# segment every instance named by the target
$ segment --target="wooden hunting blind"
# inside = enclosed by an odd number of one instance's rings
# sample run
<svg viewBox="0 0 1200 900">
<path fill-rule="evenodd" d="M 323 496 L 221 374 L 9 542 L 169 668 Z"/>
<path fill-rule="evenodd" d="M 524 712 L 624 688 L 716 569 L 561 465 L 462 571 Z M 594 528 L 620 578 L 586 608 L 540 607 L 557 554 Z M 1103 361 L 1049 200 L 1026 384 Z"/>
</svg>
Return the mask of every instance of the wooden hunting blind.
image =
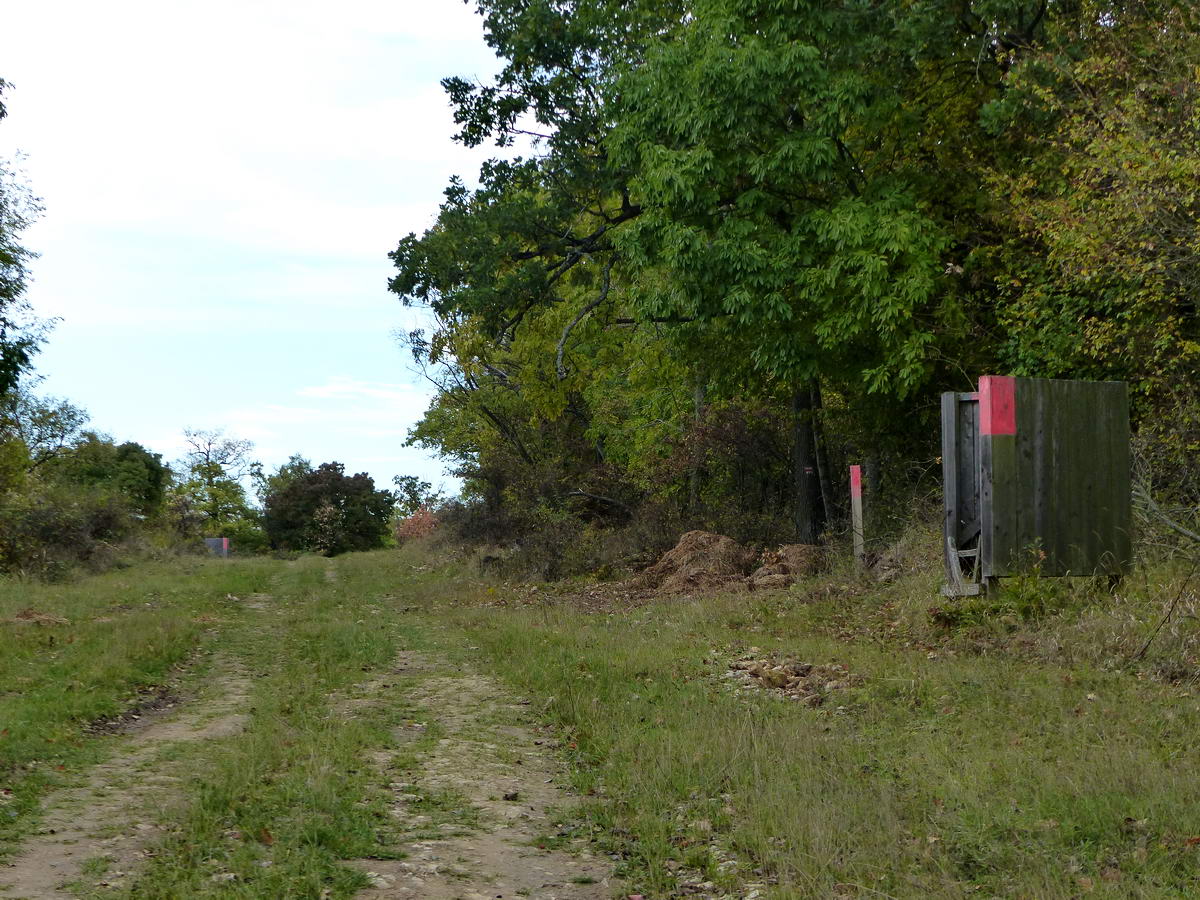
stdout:
<svg viewBox="0 0 1200 900">
<path fill-rule="evenodd" d="M 942 394 L 942 426 L 947 596 L 976 595 L 994 579 L 1035 569 L 1043 575 L 1125 575 L 1131 562 L 1131 455 L 1127 386 L 1122 382 L 1098 382 L 983 376 L 977 392 Z"/>
</svg>

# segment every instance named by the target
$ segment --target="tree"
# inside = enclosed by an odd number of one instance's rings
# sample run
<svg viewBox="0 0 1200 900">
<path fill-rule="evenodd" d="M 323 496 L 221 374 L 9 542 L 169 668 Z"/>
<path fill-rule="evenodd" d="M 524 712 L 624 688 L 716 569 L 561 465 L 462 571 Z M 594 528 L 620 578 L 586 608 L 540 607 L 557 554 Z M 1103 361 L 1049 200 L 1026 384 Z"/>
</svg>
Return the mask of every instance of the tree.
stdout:
<svg viewBox="0 0 1200 900">
<path fill-rule="evenodd" d="M 1075 33 L 1028 56 L 1009 73 L 1007 94 L 986 110 L 988 124 L 999 134 L 1038 132 L 1040 153 L 1015 165 L 995 166 L 990 176 L 1003 214 L 1018 225 L 1017 231 L 1002 249 L 999 315 L 1007 336 L 1002 352 L 1014 373 L 1051 376 L 1070 375 L 1128 380 L 1138 412 L 1144 415 L 1177 393 L 1193 394 L 1200 361 L 1200 192 L 1200 91 L 1195 74 L 1200 66 L 1200 23 L 1193 7 L 1170 1 L 1116 6 L 1106 14 L 1082 18 Z"/>
<path fill-rule="evenodd" d="M 0 398 L 0 443 L 11 443 L 23 449 L 26 471 L 36 470 L 66 453 L 79 438 L 89 416 L 86 411 L 61 398 L 39 397 L 27 387 L 19 387 Z"/>
<path fill-rule="evenodd" d="M 92 432 L 85 432 L 72 446 L 49 465 L 50 474 L 57 479 L 81 486 L 93 486 L 107 489 L 123 497 L 133 511 L 143 516 L 152 515 L 161 510 L 171 477 L 171 470 L 162 460 L 161 455 L 150 451 L 139 443 L 127 442 L 117 445 L 109 437 Z"/>
<path fill-rule="evenodd" d="M 394 492 L 396 512 L 402 516 L 410 516 L 423 509 L 428 509 L 435 506 L 444 499 L 440 490 L 435 491 L 431 483 L 420 479 L 413 475 L 398 475 L 393 478 L 393 483 L 396 488 Z"/>
<path fill-rule="evenodd" d="M 44 339 L 49 323 L 40 322 L 31 315 L 25 297 L 29 276 L 28 265 L 36 255 L 20 243 L 20 235 L 41 213 L 40 203 L 32 194 L 28 185 L 10 163 L 0 159 L 0 398 L 15 388 L 21 375 L 29 370 L 33 356 Z M 0 121 L 7 115 L 2 95 L 9 85 L 0 78 Z"/>
<path fill-rule="evenodd" d="M 493 46 L 509 62 L 493 87 L 472 88 L 458 79 L 446 82 L 467 144 L 494 133 L 503 144 L 522 132 L 522 115 L 546 126 L 538 156 L 515 163 L 489 162 L 474 193 L 452 182 L 437 224 L 420 238 L 410 234 L 393 255 L 399 272 L 391 287 L 407 301 L 428 303 L 439 316 L 439 329 L 425 346 L 433 363 L 453 355 L 472 394 L 487 383 L 547 399 L 539 385 L 557 378 L 559 412 L 574 414 L 582 431 L 590 427 L 587 404 L 572 394 L 571 375 L 586 368 L 584 340 L 599 329 L 654 328 L 655 339 L 672 345 L 685 396 L 725 389 L 785 398 L 794 420 L 797 525 L 803 539 L 814 539 L 818 523 L 813 400 L 820 379 L 835 379 L 855 390 L 908 398 L 930 378 L 936 339 L 957 316 L 943 274 L 953 232 L 930 207 L 930 179 L 916 178 L 899 146 L 911 139 L 916 154 L 936 151 L 965 114 L 960 106 L 946 125 L 919 112 L 938 109 L 945 93 L 918 63 L 942 28 L 958 26 L 953 3 L 941 8 L 944 20 L 898 22 L 882 9 L 863 16 L 839 2 L 807 2 L 785 7 L 756 2 L 640 3 L 517 3 L 489 0 L 480 4 Z M 947 67 L 980 53 L 964 39 L 938 47 Z M 977 99 L 989 90 L 963 77 L 959 93 Z M 517 428 L 492 422 L 518 452 Z M 520 345 L 543 356 L 511 364 Z M 864 51 L 873 57 L 872 70 L 862 67 Z"/>
<path fill-rule="evenodd" d="M 433 228 L 399 242 L 392 288 L 404 302 L 428 305 L 437 326 L 408 340 L 440 394 L 410 439 L 442 451 L 491 508 L 562 510 L 582 494 L 608 497 L 610 510 L 665 496 L 694 516 L 717 494 L 716 449 L 753 436 L 771 447 L 771 478 L 790 470 L 795 538 L 813 540 L 836 493 L 829 479 L 850 452 L 876 473 L 881 454 L 907 459 L 936 456 L 936 391 L 965 388 L 982 372 L 1131 378 L 1138 389 L 1162 395 L 1168 384 L 1193 385 L 1199 344 L 1195 317 L 1196 21 L 1190 6 L 1171 2 L 1048 3 L 1043 0 L 933 0 L 924 3 L 866 4 L 835 0 L 696 0 L 690 3 L 479 0 L 490 42 L 505 63 L 493 84 L 446 80 L 464 144 L 537 136 L 528 158 L 487 163 L 474 192 L 455 178 Z M 778 422 L 789 429 L 789 464 L 774 465 Z"/>
<path fill-rule="evenodd" d="M 312 550 L 332 556 L 342 552 L 373 549 L 382 546 L 389 527 L 395 499 L 390 491 L 375 489 L 373 479 L 364 472 L 347 477 L 342 463 L 331 461 L 276 485 L 264 497 L 264 519 L 266 531 L 273 547 L 288 550 Z"/>
<path fill-rule="evenodd" d="M 222 430 L 206 430 L 186 429 L 184 434 L 188 449 L 180 465 L 185 477 L 173 492 L 175 510 L 182 526 L 187 530 L 187 523 L 194 520 L 208 536 L 219 536 L 222 526 L 241 520 L 255 518 L 247 503 L 243 480 L 249 476 L 254 466 L 248 455 L 254 446 L 251 441 L 226 437 Z"/>
<path fill-rule="evenodd" d="M 293 482 L 308 475 L 312 472 L 312 466 L 310 461 L 299 454 L 293 454 L 287 461 L 279 466 L 274 472 L 269 474 L 265 473 L 258 464 L 253 467 L 252 477 L 255 483 L 255 490 L 260 503 L 265 503 L 267 496 L 280 493 Z"/>
</svg>

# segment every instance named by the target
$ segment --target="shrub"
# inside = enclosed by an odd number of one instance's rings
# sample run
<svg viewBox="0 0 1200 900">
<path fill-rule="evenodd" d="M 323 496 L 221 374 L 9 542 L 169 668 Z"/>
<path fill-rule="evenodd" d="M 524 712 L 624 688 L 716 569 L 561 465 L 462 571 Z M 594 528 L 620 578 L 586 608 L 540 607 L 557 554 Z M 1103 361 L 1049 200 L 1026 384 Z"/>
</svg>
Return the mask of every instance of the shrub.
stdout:
<svg viewBox="0 0 1200 900">
<path fill-rule="evenodd" d="M 31 481 L 21 491 L 12 491 L 0 498 L 0 571 L 51 579 L 63 578 L 78 564 L 97 569 L 108 567 L 115 555 L 114 545 L 129 535 L 134 529 L 135 521 L 122 497 L 112 492 Z"/>
<path fill-rule="evenodd" d="M 439 526 L 439 517 L 428 506 L 422 506 L 410 515 L 401 518 L 395 523 L 394 534 L 395 538 L 398 543 L 426 536 L 432 533 Z"/>
<path fill-rule="evenodd" d="M 299 475 L 278 489 L 271 489 L 264 498 L 264 528 L 273 548 L 285 550 L 312 550 L 330 555 L 348 551 L 374 549 L 384 545 L 395 500 L 389 491 L 376 490 L 372 478 L 364 472 L 348 477 L 341 462 L 323 463 L 315 469 Z"/>
</svg>

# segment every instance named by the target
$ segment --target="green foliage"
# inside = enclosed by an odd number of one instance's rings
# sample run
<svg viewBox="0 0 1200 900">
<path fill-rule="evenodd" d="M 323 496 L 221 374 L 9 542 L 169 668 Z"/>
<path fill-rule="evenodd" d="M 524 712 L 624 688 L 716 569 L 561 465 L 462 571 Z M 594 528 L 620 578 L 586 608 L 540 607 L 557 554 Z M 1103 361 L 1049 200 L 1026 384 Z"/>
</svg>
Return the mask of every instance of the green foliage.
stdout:
<svg viewBox="0 0 1200 900">
<path fill-rule="evenodd" d="M 63 579 L 79 566 L 96 571 L 119 562 L 129 541 L 144 533 L 161 513 L 171 473 L 160 457 L 133 441 L 117 445 L 111 439 L 93 432 L 80 432 L 88 413 L 63 400 L 39 398 L 24 387 L 9 393 L 0 411 L 0 571 L 47 579 Z"/>
<path fill-rule="evenodd" d="M 395 508 L 397 515 L 405 517 L 414 515 L 420 511 L 437 507 L 444 499 L 442 492 L 434 490 L 431 483 L 412 475 L 398 475 L 393 478 L 395 501 Z"/>
<path fill-rule="evenodd" d="M 52 462 L 67 452 L 81 438 L 82 430 L 89 417 L 86 411 L 61 398 L 43 397 L 34 394 L 26 385 L 0 397 L 0 442 L 17 442 L 24 446 L 28 458 L 26 469 L 32 471 Z"/>
<path fill-rule="evenodd" d="M 264 527 L 273 547 L 286 550 L 312 550 L 331 556 L 351 550 L 365 550 L 383 546 L 393 511 L 394 497 L 389 491 L 375 489 L 373 480 L 364 472 L 347 477 L 341 462 L 324 463 L 303 474 L 297 474 L 264 496 Z"/>
<path fill-rule="evenodd" d="M 1200 334 L 1195 299 L 1200 286 L 1200 96 L 1196 76 L 1200 61 L 1200 33 L 1193 9 L 1169 2 L 1130 6 L 1117 13 L 1088 5 L 1072 44 L 1053 44 L 1027 56 L 1009 75 L 1010 92 L 985 111 L 994 128 L 1002 131 L 1039 130 L 1038 155 L 995 170 L 991 184 L 1020 229 L 1004 252 L 999 313 L 1008 337 L 1001 350 L 1018 373 L 1120 378 L 1129 381 L 1142 414 L 1162 405 L 1181 382 L 1193 382 L 1200 356 Z"/>
<path fill-rule="evenodd" d="M 312 472 L 311 462 L 299 454 L 292 454 L 286 463 L 282 464 L 272 473 L 266 473 L 258 463 L 252 467 L 252 477 L 254 481 L 256 493 L 260 503 L 265 501 L 266 497 L 273 493 L 278 493 L 295 481 L 308 475 Z"/>
<path fill-rule="evenodd" d="M 135 512 L 144 516 L 156 515 L 162 509 L 172 471 L 162 460 L 161 455 L 150 451 L 136 442 L 127 442 L 117 445 L 108 437 L 92 432 L 84 432 L 81 438 L 48 466 L 49 474 L 57 479 L 76 484 L 106 489 L 121 495 Z"/>
<path fill-rule="evenodd" d="M 872 83 L 849 48 L 887 50 L 888 18 L 858 20 L 832 12 L 823 3 L 801 4 L 799 10 L 775 11 L 756 3 L 698 3 L 693 19 L 653 49 L 646 64 L 630 71 L 622 82 L 611 146 L 614 159 L 636 173 L 633 192 L 644 213 L 615 239 L 622 253 L 641 270 L 664 268 L 670 277 L 639 283 L 637 301 L 651 316 L 721 320 L 754 369 L 789 381 L 822 373 L 854 375 L 871 389 L 903 394 L 924 381 L 927 349 L 936 326 L 938 280 L 949 238 L 918 193 L 919 185 L 887 155 L 880 160 L 873 131 L 887 124 L 899 102 L 904 67 L 884 53 L 879 74 L 898 79 L 893 86 Z"/>
<path fill-rule="evenodd" d="M 220 537 L 226 528 L 241 520 L 255 518 L 248 504 L 243 480 L 249 477 L 254 467 L 248 456 L 254 445 L 249 441 L 226 437 L 221 430 L 185 430 L 185 439 L 189 448 L 182 463 L 183 477 L 171 490 L 169 503 L 171 516 L 180 532 L 186 534 L 199 533 L 204 537 Z"/>
<path fill-rule="evenodd" d="M 221 536 L 229 539 L 231 552 L 243 556 L 268 552 L 270 542 L 265 530 L 262 515 L 252 510 L 246 514 L 225 524 L 221 530 Z"/>
<path fill-rule="evenodd" d="M 63 578 L 80 565 L 100 570 L 114 563 L 118 544 L 132 533 L 134 527 L 129 508 L 119 494 L 99 488 L 57 483 L 39 479 L 31 481 L 23 490 L 0 494 L 0 571 L 53 580 Z"/>
<path fill-rule="evenodd" d="M 29 469 L 30 459 L 28 448 L 23 441 L 11 439 L 0 440 L 0 496 L 10 491 L 18 489 L 24 482 L 27 473 Z"/>
<path fill-rule="evenodd" d="M 36 201 L 30 199 L 24 184 L 15 178 L 0 159 L 0 395 L 14 388 L 22 374 L 30 369 L 33 356 L 43 341 L 47 325 L 32 318 L 24 298 L 28 277 L 27 265 L 34 254 L 17 242 L 20 234 L 37 215 Z"/>
<path fill-rule="evenodd" d="M 1198 35 L 1195 13 L 1186 4 L 975 0 L 866 6 L 836 0 L 591 3 L 479 0 L 479 8 L 502 67 L 493 84 L 445 80 L 464 144 L 537 137 L 525 158 L 486 163 L 474 191 L 455 178 L 433 228 L 399 242 L 393 292 L 434 312 L 434 329 L 409 335 L 407 343 L 441 391 L 410 439 L 452 459 L 494 537 L 540 521 L 538 510 L 616 524 L 642 505 L 674 504 L 677 522 L 717 523 L 711 512 L 738 510 L 739 528 L 784 538 L 813 533 L 819 505 L 836 528 L 845 461 L 861 461 L 890 480 L 876 496 L 904 497 L 937 454 L 935 395 L 940 389 L 969 389 L 980 373 L 1130 380 L 1139 426 L 1197 390 L 1197 317 Z M 707 422 L 732 409 L 756 410 L 773 421 L 771 459 L 755 467 L 762 485 L 695 445 Z M 822 469 L 822 501 L 816 505 L 807 471 Z M 735 445 L 758 428 L 747 417 Z"/>
<path fill-rule="evenodd" d="M 41 214 L 41 205 L 12 163 L 0 159 L 0 398 L 14 389 L 21 375 L 29 370 L 33 356 L 43 341 L 48 323 L 40 322 L 33 317 L 24 298 L 29 278 L 28 264 L 37 255 L 20 243 L 21 234 Z M 3 94 L 8 84 L 0 78 L 0 121 L 6 116 Z"/>
</svg>

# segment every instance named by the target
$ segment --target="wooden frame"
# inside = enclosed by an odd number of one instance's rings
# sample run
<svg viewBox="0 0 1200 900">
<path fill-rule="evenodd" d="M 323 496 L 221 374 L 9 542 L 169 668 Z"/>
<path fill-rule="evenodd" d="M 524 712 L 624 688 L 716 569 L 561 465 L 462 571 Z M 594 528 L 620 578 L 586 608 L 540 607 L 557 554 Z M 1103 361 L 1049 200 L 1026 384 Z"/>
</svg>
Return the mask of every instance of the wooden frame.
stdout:
<svg viewBox="0 0 1200 900">
<path fill-rule="evenodd" d="M 1128 572 L 1132 557 L 1130 443 L 1127 387 L 1121 382 L 1095 382 L 984 376 L 976 393 L 947 393 L 942 396 L 943 473 L 945 488 L 945 595 L 956 596 L 978 594 L 997 578 L 1029 571 L 1055 576 L 1105 574 L 1115 578 Z"/>
</svg>

